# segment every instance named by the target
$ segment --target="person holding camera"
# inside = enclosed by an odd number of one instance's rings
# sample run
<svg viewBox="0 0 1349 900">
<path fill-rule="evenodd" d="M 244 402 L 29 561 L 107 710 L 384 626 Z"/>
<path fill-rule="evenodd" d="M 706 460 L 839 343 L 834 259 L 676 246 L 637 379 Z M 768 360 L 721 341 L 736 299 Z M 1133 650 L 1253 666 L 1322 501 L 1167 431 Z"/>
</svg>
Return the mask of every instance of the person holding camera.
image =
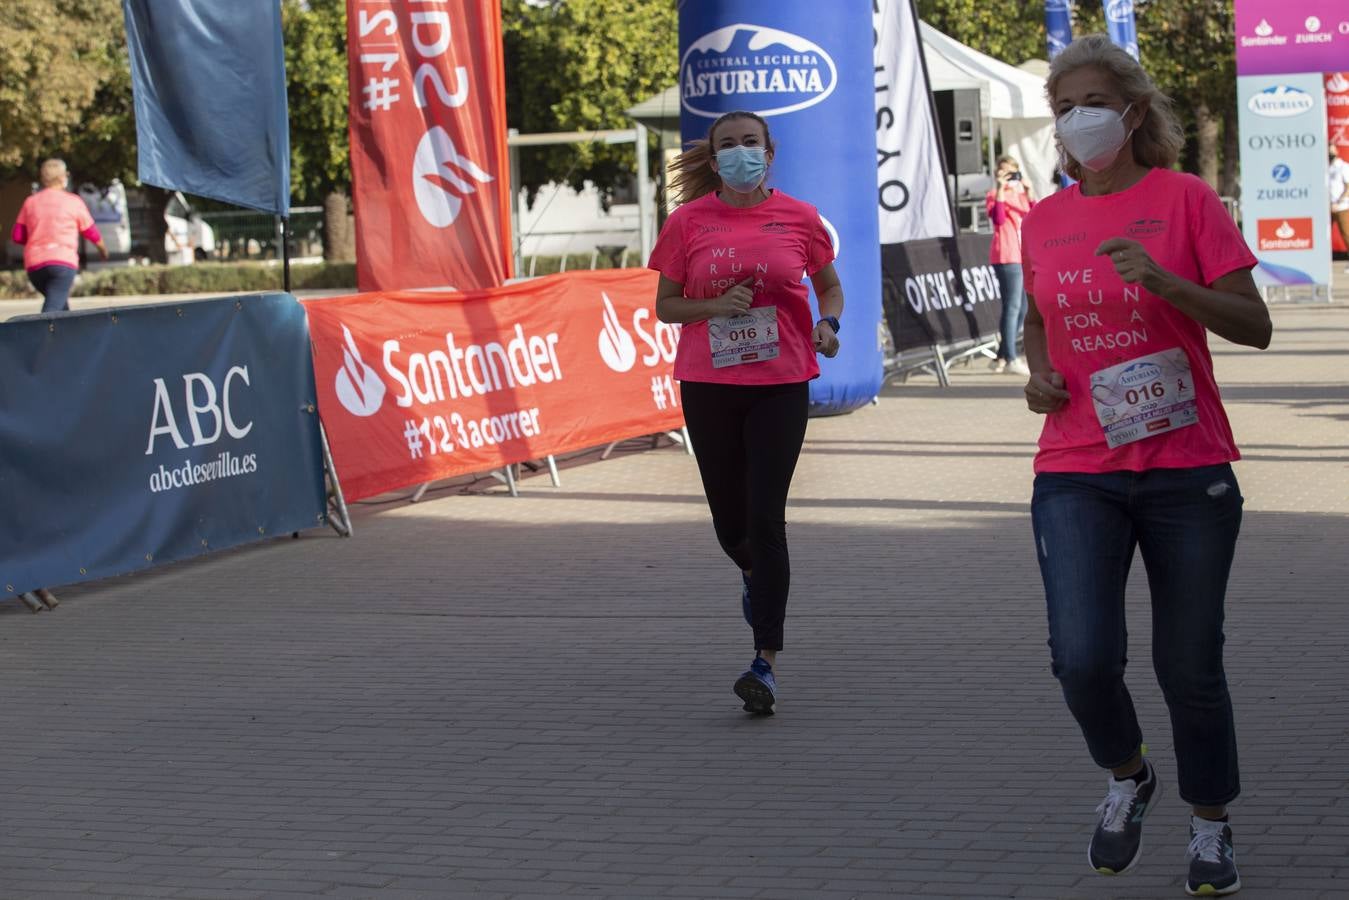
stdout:
<svg viewBox="0 0 1349 900">
<path fill-rule="evenodd" d="M 1030 374 L 1027 365 L 1019 356 L 1017 343 L 1022 330 L 1027 308 L 1021 262 L 1021 227 L 1024 218 L 1036 202 L 1023 178 L 1017 160 L 1004 154 L 996 160 L 995 185 L 986 195 L 986 209 L 993 226 L 993 237 L 990 259 L 999 283 L 1002 300 L 999 351 L 991 366 L 994 371 L 1025 376 Z"/>
<path fill-rule="evenodd" d="M 675 160 L 671 188 L 682 204 L 665 223 L 647 266 L 660 272 L 655 308 L 659 321 L 682 325 L 674 371 L 681 387 L 682 405 L 719 545 L 742 573 L 742 614 L 753 630 L 755 658 L 732 687 L 748 713 L 773 714 L 778 693 L 773 668 L 782 647 L 790 571 L 785 522 L 787 495 L 806 431 L 810 381 L 821 374 L 816 354 L 835 357 L 844 297 L 833 263 L 836 251 L 816 207 L 765 185 L 776 150 L 765 118 L 749 112 L 730 112 L 713 121 L 706 140 L 697 141 Z M 821 316 L 813 320 L 803 272 L 814 286 Z"/>
</svg>

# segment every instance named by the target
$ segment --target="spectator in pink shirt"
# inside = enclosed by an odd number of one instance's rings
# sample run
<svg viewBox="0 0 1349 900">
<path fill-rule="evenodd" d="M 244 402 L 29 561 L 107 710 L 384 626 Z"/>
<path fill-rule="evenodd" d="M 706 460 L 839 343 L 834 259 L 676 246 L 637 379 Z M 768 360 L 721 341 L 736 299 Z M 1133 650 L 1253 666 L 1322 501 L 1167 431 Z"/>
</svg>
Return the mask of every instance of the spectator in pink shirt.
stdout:
<svg viewBox="0 0 1349 900">
<path fill-rule="evenodd" d="M 82 235 L 96 246 L 102 258 L 107 260 L 108 252 L 86 204 L 79 196 L 65 190 L 68 175 L 65 163 L 58 159 L 49 159 L 42 164 L 40 171 L 41 190 L 27 198 L 14 225 L 11 241 L 24 246 L 24 263 L 30 282 L 44 297 L 43 314 L 68 309 L 68 298 L 79 268 L 79 240 Z"/>
<path fill-rule="evenodd" d="M 1000 287 L 1002 302 L 1000 348 L 992 367 L 994 371 L 1029 376 L 1029 369 L 1018 353 L 1018 344 L 1027 310 L 1022 268 L 1021 235 L 1022 220 L 1036 202 L 1023 178 L 1018 163 L 1013 157 L 1005 155 L 997 158 L 995 174 L 995 187 L 986 194 L 986 207 L 994 230 L 990 256 Z"/>
</svg>

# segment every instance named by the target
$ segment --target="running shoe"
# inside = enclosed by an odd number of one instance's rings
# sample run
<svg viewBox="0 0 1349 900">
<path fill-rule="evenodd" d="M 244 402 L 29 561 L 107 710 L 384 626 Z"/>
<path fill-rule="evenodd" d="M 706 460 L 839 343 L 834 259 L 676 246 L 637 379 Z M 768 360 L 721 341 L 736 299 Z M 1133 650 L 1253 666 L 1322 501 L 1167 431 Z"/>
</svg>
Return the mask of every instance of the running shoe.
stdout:
<svg viewBox="0 0 1349 900">
<path fill-rule="evenodd" d="M 1108 794 L 1096 810 L 1102 816 L 1090 843 L 1088 856 L 1091 867 L 1102 875 L 1118 875 L 1129 871 L 1141 858 L 1142 821 L 1156 804 L 1160 794 L 1159 782 L 1153 766 L 1145 760 L 1146 777 L 1139 783 L 1131 779 L 1118 780 L 1108 777 Z"/>
<path fill-rule="evenodd" d="M 748 670 L 743 673 L 735 683 L 733 689 L 736 695 L 744 701 L 743 710 L 754 714 L 771 715 L 775 713 L 776 686 L 771 666 L 764 658 L 756 656 Z"/>
<path fill-rule="evenodd" d="M 1225 822 L 1211 821 L 1191 816 L 1191 841 L 1188 848 L 1189 870 L 1186 886 L 1187 895 L 1196 896 L 1218 896 L 1236 893 L 1241 886 L 1235 860 L 1235 853 L 1230 826 Z"/>
<path fill-rule="evenodd" d="M 1030 372 L 1028 364 L 1021 358 L 1017 358 L 1008 362 L 1004 371 L 1007 373 L 1022 376 L 1028 376 Z"/>
<path fill-rule="evenodd" d="M 742 571 L 743 588 L 742 595 L 742 611 L 745 622 L 752 626 L 750 591 L 750 576 L 746 574 Z"/>
</svg>

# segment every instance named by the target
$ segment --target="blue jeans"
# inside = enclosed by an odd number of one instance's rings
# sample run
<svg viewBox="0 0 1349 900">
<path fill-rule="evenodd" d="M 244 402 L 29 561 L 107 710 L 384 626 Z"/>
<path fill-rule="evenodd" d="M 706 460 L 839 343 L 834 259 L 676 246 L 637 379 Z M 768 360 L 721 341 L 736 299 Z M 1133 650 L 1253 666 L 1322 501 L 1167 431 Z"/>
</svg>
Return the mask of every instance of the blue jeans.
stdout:
<svg viewBox="0 0 1349 900">
<path fill-rule="evenodd" d="M 43 313 L 62 311 L 68 309 L 68 298 L 77 274 L 76 270 L 62 265 L 47 265 L 28 271 L 27 275 L 30 282 L 44 296 Z"/>
<path fill-rule="evenodd" d="M 1126 580 L 1136 547 L 1141 550 L 1151 594 L 1154 668 L 1171 716 L 1180 796 L 1192 805 L 1219 806 L 1237 797 L 1240 789 L 1233 713 L 1222 661 L 1225 591 L 1241 520 L 1243 499 L 1229 464 L 1194 468 L 1096 474 L 1042 473 L 1035 477 L 1032 516 L 1037 553 L 1046 592 L 1052 668 L 1095 762 L 1104 769 L 1122 766 L 1140 749 L 1142 734 L 1124 678 L 1127 655 L 1124 596 Z"/>
<path fill-rule="evenodd" d="M 1027 299 L 1025 293 L 1022 265 L 1014 263 L 992 264 L 999 283 L 1002 302 L 1000 326 L 1001 343 L 998 352 L 998 358 L 1010 361 L 1018 357 L 1017 343 L 1022 331 L 1027 309 Z"/>
</svg>

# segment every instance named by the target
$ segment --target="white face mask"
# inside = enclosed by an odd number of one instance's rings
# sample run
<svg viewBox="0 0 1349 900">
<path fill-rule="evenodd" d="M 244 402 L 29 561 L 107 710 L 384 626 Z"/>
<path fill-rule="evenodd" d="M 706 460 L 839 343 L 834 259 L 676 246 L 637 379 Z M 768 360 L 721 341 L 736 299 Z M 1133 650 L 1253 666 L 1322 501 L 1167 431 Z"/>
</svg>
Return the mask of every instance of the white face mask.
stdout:
<svg viewBox="0 0 1349 900">
<path fill-rule="evenodd" d="M 1122 114 L 1108 108 L 1077 106 L 1057 118 L 1055 126 L 1058 137 L 1065 151 L 1085 168 L 1095 173 L 1109 167 L 1116 159 L 1122 147 L 1132 133 L 1132 129 L 1126 129 L 1122 117 L 1132 107 L 1131 103 Z"/>
</svg>

